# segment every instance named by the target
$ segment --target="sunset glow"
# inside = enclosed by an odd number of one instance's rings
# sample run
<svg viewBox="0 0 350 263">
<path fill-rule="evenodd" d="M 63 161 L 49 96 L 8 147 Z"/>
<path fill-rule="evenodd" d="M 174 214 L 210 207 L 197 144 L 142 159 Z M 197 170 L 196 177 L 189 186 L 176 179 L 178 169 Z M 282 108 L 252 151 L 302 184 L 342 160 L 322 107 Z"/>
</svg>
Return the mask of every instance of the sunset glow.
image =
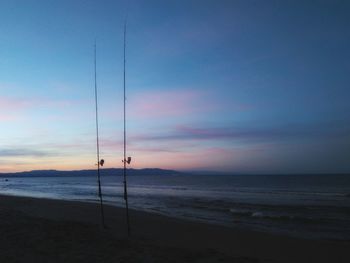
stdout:
<svg viewBox="0 0 350 263">
<path fill-rule="evenodd" d="M 288 173 L 349 172 L 350 165 L 346 156 L 350 156 L 349 55 L 349 25 L 346 12 L 335 4 L 312 6 L 300 3 L 279 4 L 272 2 L 226 1 L 224 5 L 212 1 L 203 6 L 197 1 L 156 1 L 150 6 L 147 1 L 132 1 L 127 8 L 126 1 L 105 1 L 103 5 L 95 1 L 26 1 L 2 1 L 0 5 L 1 22 L 0 77 L 0 173 L 39 169 L 93 169 L 95 165 L 95 147 L 93 61 L 93 42 L 97 38 L 97 78 L 99 91 L 101 154 L 106 161 L 106 167 L 122 167 L 122 63 L 124 15 L 128 7 L 127 62 L 127 121 L 128 155 L 133 157 L 132 168 L 156 167 L 183 170 L 204 170 L 237 173 Z"/>
</svg>

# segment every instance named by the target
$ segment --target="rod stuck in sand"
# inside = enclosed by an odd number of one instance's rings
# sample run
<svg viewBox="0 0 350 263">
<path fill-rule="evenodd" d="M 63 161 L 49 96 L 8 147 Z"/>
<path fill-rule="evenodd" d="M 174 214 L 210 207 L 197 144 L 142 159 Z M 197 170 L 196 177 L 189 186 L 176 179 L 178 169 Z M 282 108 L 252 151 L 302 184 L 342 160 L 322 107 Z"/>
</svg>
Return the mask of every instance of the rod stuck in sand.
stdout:
<svg viewBox="0 0 350 263">
<path fill-rule="evenodd" d="M 124 44 L 123 55 L 124 53 L 123 60 L 123 66 L 124 70 L 123 75 L 123 83 L 124 99 L 123 97 L 124 107 L 123 116 L 124 116 L 123 120 L 124 128 L 124 138 L 123 161 L 122 159 L 123 164 L 123 168 L 124 188 L 124 196 L 126 212 L 127 230 L 128 237 L 130 237 L 131 232 L 130 231 L 130 225 L 129 212 L 128 201 L 127 182 L 126 165 L 131 163 L 131 157 L 126 157 L 126 32 L 127 20 L 125 20 L 124 27 Z"/>
<path fill-rule="evenodd" d="M 98 103 L 97 82 L 97 73 L 96 48 L 96 41 L 95 39 L 94 50 L 94 79 L 95 83 L 94 87 L 95 95 L 95 114 L 96 134 L 96 149 L 97 167 L 97 171 L 98 191 L 98 195 L 100 200 L 101 218 L 102 224 L 104 228 L 106 227 L 105 222 L 103 205 L 103 201 L 101 185 L 100 167 L 104 165 L 104 161 L 102 158 L 100 161 L 100 157 L 99 136 L 99 132 L 98 111 Z"/>
</svg>

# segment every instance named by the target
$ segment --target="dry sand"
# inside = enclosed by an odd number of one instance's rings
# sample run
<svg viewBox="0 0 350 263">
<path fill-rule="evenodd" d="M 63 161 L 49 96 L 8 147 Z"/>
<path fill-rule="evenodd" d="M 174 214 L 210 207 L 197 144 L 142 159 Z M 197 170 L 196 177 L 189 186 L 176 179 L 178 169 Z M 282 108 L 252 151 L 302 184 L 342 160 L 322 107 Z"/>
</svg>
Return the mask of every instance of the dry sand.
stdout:
<svg viewBox="0 0 350 263">
<path fill-rule="evenodd" d="M 107 229 L 102 228 L 100 222 L 100 212 L 98 204 L 5 196 L 0 196 L 0 263 L 15 262 L 152 262 L 302 262 L 350 262 L 350 242 L 310 240 L 293 238 L 262 233 L 235 229 L 170 218 L 163 216 L 136 211 L 131 211 L 132 235 L 128 240 L 126 233 L 125 210 L 109 206 L 105 206 Z"/>
</svg>

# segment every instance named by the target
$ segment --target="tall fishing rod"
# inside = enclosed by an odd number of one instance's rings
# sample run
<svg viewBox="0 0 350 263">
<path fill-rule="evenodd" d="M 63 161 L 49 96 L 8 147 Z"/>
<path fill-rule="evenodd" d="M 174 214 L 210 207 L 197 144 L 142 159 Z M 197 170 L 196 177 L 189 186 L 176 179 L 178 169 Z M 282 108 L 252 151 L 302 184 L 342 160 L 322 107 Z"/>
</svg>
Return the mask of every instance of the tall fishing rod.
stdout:
<svg viewBox="0 0 350 263">
<path fill-rule="evenodd" d="M 101 215 L 102 224 L 104 228 L 106 227 L 105 222 L 103 204 L 103 200 L 101 187 L 100 172 L 100 166 L 103 166 L 104 160 L 102 159 L 100 160 L 99 136 L 99 132 L 98 113 L 98 104 L 97 83 L 97 76 L 96 63 L 97 65 L 96 56 L 96 41 L 95 39 L 94 50 L 94 77 L 95 83 L 94 87 L 95 95 L 95 113 L 96 133 L 96 147 L 97 167 L 97 173 L 98 189 L 98 193 L 100 201 Z"/>
<path fill-rule="evenodd" d="M 128 237 L 130 237 L 131 231 L 130 233 L 130 228 L 129 211 L 128 202 L 127 185 L 126 164 L 130 164 L 131 160 L 131 157 L 126 158 L 126 21 L 128 20 L 125 20 L 124 27 L 124 46 L 123 55 L 124 53 L 123 66 L 124 70 L 123 75 L 123 82 L 124 100 L 123 98 L 124 104 L 124 122 L 123 120 L 124 128 L 124 152 L 123 156 L 124 156 L 122 163 L 123 161 L 123 170 L 124 186 L 124 196 L 126 212 L 127 230 Z"/>
</svg>

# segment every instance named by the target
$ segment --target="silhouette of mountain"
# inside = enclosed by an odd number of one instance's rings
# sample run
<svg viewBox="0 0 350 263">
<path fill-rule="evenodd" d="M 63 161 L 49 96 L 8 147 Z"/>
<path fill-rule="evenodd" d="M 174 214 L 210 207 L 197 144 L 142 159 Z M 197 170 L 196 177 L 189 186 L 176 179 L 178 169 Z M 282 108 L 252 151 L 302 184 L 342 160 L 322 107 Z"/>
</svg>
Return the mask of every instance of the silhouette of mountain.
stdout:
<svg viewBox="0 0 350 263">
<path fill-rule="evenodd" d="M 0 177 L 44 177 L 67 176 L 96 176 L 96 172 L 95 168 L 90 170 L 75 170 L 71 171 L 49 170 L 37 170 L 20 172 L 10 173 L 0 173 Z M 166 176 L 173 175 L 186 174 L 174 170 L 170 170 L 155 168 L 147 168 L 143 169 L 127 169 L 127 175 L 131 176 L 154 175 L 164 175 Z M 123 168 L 108 168 L 101 170 L 101 176 L 119 176 L 123 175 Z"/>
</svg>

